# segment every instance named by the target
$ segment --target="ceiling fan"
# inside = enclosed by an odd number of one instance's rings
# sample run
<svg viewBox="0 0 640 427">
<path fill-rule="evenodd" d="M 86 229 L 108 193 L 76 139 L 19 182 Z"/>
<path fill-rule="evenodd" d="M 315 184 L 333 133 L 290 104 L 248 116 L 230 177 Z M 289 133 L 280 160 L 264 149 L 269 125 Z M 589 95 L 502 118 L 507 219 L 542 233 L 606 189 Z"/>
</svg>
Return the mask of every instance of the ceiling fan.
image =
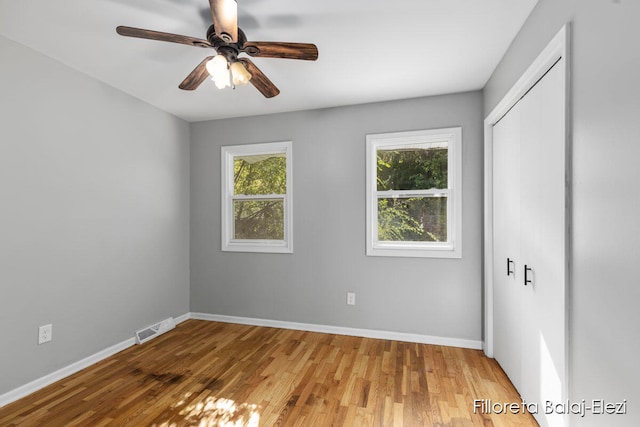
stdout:
<svg viewBox="0 0 640 427">
<path fill-rule="evenodd" d="M 214 49 L 217 55 L 207 57 L 180 83 L 179 88 L 185 90 L 196 90 L 210 75 L 218 88 L 233 87 L 251 82 L 265 97 L 270 98 L 279 94 L 279 90 L 249 58 L 238 58 L 239 54 L 244 53 L 252 57 L 281 58 L 315 61 L 318 57 L 318 49 L 314 44 L 304 43 L 247 41 L 245 34 L 238 26 L 237 0 L 209 0 L 213 24 L 209 28 L 204 39 L 119 25 L 116 29 L 118 35 L 184 44 L 197 47 Z"/>
</svg>

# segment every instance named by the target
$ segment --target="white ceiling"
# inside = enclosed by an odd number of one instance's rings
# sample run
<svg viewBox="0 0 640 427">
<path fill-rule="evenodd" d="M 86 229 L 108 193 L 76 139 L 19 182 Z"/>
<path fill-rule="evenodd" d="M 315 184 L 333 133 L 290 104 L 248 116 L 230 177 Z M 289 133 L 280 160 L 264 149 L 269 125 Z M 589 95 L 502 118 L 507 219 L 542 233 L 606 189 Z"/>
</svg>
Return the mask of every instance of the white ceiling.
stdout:
<svg viewBox="0 0 640 427">
<path fill-rule="evenodd" d="M 0 0 L 0 34 L 25 45 L 185 120 L 195 121 L 329 107 L 468 91 L 482 88 L 538 0 L 333 0 L 315 1 L 293 0 L 238 0 L 239 24 L 249 40 L 315 43 L 319 50 L 319 59 L 315 62 L 262 58 L 252 60 L 282 90 L 279 96 L 267 100 L 251 85 L 234 89 L 217 90 L 209 79 L 193 92 L 178 90 L 178 85 L 204 57 L 213 53 L 206 50 L 178 44 L 123 37 L 116 34 L 115 26 L 123 25 L 204 38 L 211 19 L 207 0 Z"/>
</svg>

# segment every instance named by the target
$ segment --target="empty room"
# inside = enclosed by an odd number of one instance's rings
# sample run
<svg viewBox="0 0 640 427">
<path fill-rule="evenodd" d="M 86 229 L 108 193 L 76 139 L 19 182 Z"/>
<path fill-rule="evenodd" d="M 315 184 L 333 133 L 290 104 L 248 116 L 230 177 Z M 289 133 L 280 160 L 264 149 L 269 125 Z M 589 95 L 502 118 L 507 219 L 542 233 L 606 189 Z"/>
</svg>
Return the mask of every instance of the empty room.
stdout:
<svg viewBox="0 0 640 427">
<path fill-rule="evenodd" d="M 640 425 L 640 288 L 636 270 L 640 249 L 640 119 L 640 3 L 635 0 L 401 0 L 397 1 L 189 0 L 0 0 L 0 427 L 9 426 L 631 426 Z"/>
</svg>

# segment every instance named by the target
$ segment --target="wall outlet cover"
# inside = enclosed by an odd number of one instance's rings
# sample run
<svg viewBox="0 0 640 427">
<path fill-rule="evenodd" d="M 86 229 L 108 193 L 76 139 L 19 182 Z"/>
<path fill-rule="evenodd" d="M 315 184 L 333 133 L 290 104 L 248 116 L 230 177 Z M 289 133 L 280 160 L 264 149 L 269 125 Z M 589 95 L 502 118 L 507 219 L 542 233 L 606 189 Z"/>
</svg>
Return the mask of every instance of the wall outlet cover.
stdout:
<svg viewBox="0 0 640 427">
<path fill-rule="evenodd" d="M 353 292 L 347 292 L 347 304 L 350 305 L 355 305 L 355 293 Z"/>
<path fill-rule="evenodd" d="M 48 342 L 52 340 L 52 324 L 48 324 L 39 327 L 38 342 L 38 344 L 42 344 Z"/>
</svg>

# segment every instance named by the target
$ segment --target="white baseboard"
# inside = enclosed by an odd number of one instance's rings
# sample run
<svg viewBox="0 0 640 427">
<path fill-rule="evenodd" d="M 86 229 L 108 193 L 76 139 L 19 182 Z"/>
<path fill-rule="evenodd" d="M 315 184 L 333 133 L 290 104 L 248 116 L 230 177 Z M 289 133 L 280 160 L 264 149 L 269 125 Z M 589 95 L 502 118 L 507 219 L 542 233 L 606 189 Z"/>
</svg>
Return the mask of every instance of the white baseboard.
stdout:
<svg viewBox="0 0 640 427">
<path fill-rule="evenodd" d="M 83 359 L 49 374 L 39 378 L 4 394 L 0 395 L 0 408 L 60 380 L 65 378 L 100 361 L 132 346 L 136 343 L 135 338 L 132 337 L 87 357 Z M 190 313 L 188 313 L 174 318 L 176 325 L 190 318 Z"/>
<path fill-rule="evenodd" d="M 174 319 L 176 325 L 181 323 L 191 318 L 191 313 L 186 313 L 182 315 L 174 318 Z"/>
<path fill-rule="evenodd" d="M 192 319 L 223 322 L 257 326 L 262 326 L 334 334 L 408 342 L 466 348 L 480 350 L 482 349 L 482 341 L 432 336 L 399 332 L 375 330 L 312 324 L 263 319 L 221 315 L 191 312 L 189 317 Z"/>
</svg>

